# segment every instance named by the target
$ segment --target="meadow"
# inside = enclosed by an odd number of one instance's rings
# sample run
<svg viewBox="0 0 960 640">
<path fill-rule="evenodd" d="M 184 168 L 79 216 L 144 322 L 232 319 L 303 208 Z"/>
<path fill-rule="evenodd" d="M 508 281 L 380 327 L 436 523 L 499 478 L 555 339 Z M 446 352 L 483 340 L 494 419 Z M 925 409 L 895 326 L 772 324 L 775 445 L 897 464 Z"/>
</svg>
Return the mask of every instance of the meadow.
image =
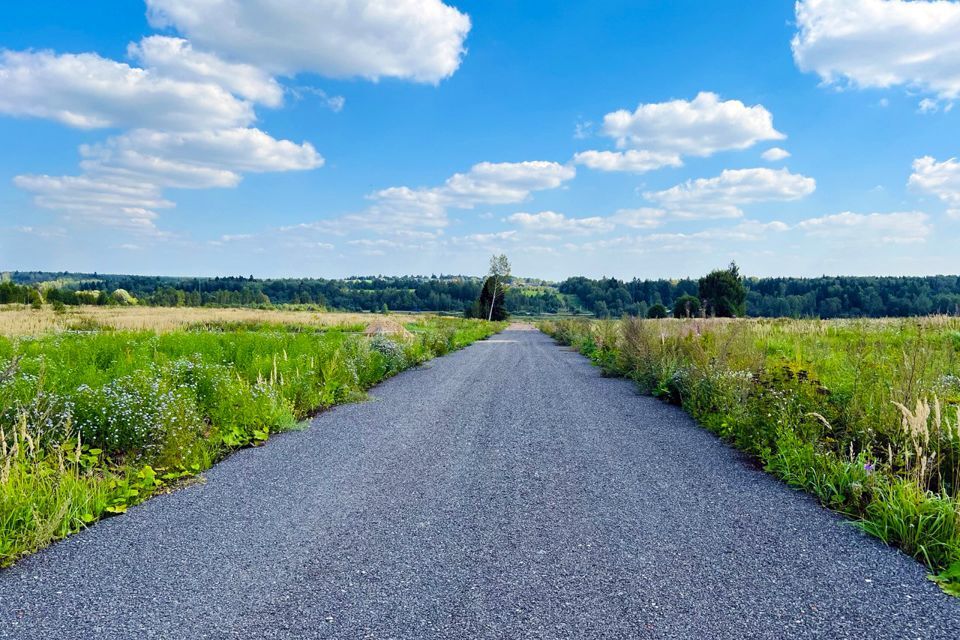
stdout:
<svg viewBox="0 0 960 640">
<path fill-rule="evenodd" d="M 574 347 L 610 375 L 632 378 L 641 390 L 680 406 L 704 426 L 758 460 L 768 472 L 816 496 L 824 505 L 845 515 L 865 531 L 917 558 L 932 570 L 931 578 L 949 593 L 960 596 L 960 319 L 939 316 L 919 319 L 859 320 L 774 320 L 724 319 L 587 321 L 569 320 L 541 323 L 540 328 L 560 342 Z"/>
<path fill-rule="evenodd" d="M 501 324 L 449 318 L 388 316 L 391 322 L 405 322 L 400 334 L 365 336 L 363 330 L 374 317 L 369 314 L 327 314 L 253 310 L 85 309 L 69 314 L 23 309 L 0 312 L 0 567 L 106 517 L 120 513 L 153 495 L 190 481 L 237 448 L 262 444 L 273 434 L 298 427 L 305 418 L 333 405 L 362 399 L 371 386 L 403 370 L 486 337 L 503 328 Z"/>
<path fill-rule="evenodd" d="M 322 328 L 339 328 L 350 331 L 360 330 L 368 324 L 375 315 L 368 313 L 346 313 L 313 311 L 291 307 L 260 309 L 248 307 L 206 307 L 86 306 L 66 307 L 58 311 L 47 305 L 38 310 L 26 305 L 8 304 L 0 306 L 0 336 L 14 337 L 45 334 L 68 331 L 120 330 L 168 332 L 186 328 L 195 328 L 203 325 L 246 324 L 255 323 L 293 325 Z M 400 323 L 414 322 L 422 316 L 410 314 L 391 314 L 390 318 Z"/>
</svg>

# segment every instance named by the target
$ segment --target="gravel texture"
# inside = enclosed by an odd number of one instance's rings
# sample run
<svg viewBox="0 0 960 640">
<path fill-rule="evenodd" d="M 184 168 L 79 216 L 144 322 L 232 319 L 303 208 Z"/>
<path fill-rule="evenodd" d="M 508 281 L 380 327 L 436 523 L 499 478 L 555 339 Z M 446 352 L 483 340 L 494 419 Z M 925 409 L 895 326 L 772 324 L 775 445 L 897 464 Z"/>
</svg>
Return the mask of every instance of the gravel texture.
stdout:
<svg viewBox="0 0 960 640">
<path fill-rule="evenodd" d="M 241 451 L 205 474 L 208 481 L 152 500 L 0 572 L 0 638 L 857 638 L 960 638 L 960 601 L 940 593 L 917 562 L 873 539 L 761 471 L 674 408 L 638 394 L 628 381 L 603 378 L 586 360 L 535 331 L 511 330 L 379 385 L 368 402 L 336 408 L 317 417 L 309 430 L 276 436 L 265 447 Z"/>
</svg>

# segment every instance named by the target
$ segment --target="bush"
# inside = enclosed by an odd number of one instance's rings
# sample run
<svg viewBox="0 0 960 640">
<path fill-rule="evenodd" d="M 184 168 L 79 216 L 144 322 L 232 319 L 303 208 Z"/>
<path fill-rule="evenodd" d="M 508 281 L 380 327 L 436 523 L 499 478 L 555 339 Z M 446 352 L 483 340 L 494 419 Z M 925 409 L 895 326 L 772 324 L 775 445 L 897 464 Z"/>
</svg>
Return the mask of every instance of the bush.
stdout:
<svg viewBox="0 0 960 640">
<path fill-rule="evenodd" d="M 666 318 L 668 314 L 666 307 L 662 304 L 653 304 L 648 310 L 647 313 L 647 318 L 654 319 L 659 319 Z"/>
<path fill-rule="evenodd" d="M 674 301 L 673 310 L 673 316 L 677 319 L 698 317 L 701 309 L 701 304 L 699 298 L 691 295 L 684 295 L 679 297 Z"/>
</svg>

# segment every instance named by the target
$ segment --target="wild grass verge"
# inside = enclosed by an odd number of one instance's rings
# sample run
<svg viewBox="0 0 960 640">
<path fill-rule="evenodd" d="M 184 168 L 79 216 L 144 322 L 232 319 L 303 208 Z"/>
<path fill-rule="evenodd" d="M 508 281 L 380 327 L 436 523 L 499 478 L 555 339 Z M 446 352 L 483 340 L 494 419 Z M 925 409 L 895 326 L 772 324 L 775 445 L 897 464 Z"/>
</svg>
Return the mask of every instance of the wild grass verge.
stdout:
<svg viewBox="0 0 960 640">
<path fill-rule="evenodd" d="M 504 325 L 475 320 L 424 318 L 408 325 L 405 337 L 373 336 L 307 326 L 223 324 L 168 332 L 68 332 L 34 338 L 0 339 L 0 567 L 107 516 L 120 513 L 180 479 L 198 474 L 236 448 L 259 444 L 319 410 L 363 397 L 367 388 L 401 371 L 495 333 Z"/>
<path fill-rule="evenodd" d="M 919 320 L 829 321 L 743 320 L 681 320 L 561 321 L 541 323 L 540 328 L 563 344 L 572 345 L 610 375 L 630 377 L 644 391 L 683 407 L 705 427 L 762 461 L 766 469 L 792 485 L 813 493 L 823 504 L 854 519 L 863 530 L 925 562 L 944 591 L 960 597 L 960 320 L 937 317 Z"/>
</svg>

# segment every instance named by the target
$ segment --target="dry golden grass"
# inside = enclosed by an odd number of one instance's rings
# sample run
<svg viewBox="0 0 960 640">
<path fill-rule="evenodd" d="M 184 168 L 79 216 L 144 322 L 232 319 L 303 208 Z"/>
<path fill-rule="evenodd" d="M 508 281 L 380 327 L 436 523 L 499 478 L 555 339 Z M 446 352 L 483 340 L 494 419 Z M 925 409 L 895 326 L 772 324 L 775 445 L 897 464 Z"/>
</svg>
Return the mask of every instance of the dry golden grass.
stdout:
<svg viewBox="0 0 960 640">
<path fill-rule="evenodd" d="M 69 307 L 65 313 L 58 314 L 48 307 L 38 311 L 22 305 L 2 305 L 0 309 L 0 335 L 10 337 L 30 335 L 41 335 L 74 329 L 100 326 L 123 330 L 150 330 L 160 332 L 167 332 L 202 323 L 237 322 L 243 323 L 256 322 L 292 324 L 326 327 L 331 326 L 366 325 L 381 316 L 377 314 L 317 312 L 288 310 L 266 310 L 239 308 L 172 308 L 150 307 L 101 307 L 95 306 Z M 402 323 L 416 321 L 417 315 L 391 314 L 391 319 Z"/>
</svg>

